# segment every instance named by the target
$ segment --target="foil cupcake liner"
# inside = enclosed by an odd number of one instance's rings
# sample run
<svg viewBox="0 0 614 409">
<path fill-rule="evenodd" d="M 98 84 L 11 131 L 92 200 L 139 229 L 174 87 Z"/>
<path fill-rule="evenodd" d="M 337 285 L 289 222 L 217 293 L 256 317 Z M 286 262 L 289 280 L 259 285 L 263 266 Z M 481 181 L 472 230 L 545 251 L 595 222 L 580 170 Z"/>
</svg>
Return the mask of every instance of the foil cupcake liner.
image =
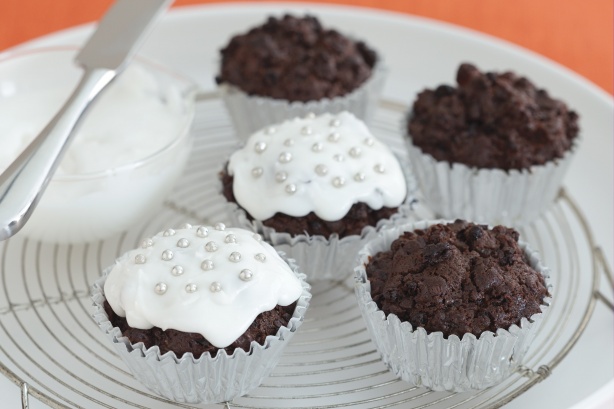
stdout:
<svg viewBox="0 0 614 409">
<path fill-rule="evenodd" d="M 303 290 L 298 300 L 294 313 L 287 326 L 281 327 L 275 335 L 266 337 L 264 346 L 252 341 L 249 352 L 238 348 L 229 356 L 224 349 L 219 350 L 214 359 L 207 353 L 196 359 L 190 352 L 178 358 L 173 351 L 161 355 L 158 345 L 147 349 L 143 343 L 132 344 L 129 339 L 123 336 L 119 328 L 113 327 L 104 309 L 104 282 L 112 267 L 107 268 L 92 287 L 92 298 L 94 305 L 93 319 L 112 343 L 120 356 L 136 379 L 153 392 L 172 401 L 190 403 L 213 403 L 230 401 L 258 387 L 276 366 L 281 357 L 282 352 L 302 323 L 311 298 L 310 287 L 295 261 L 278 252 L 300 279 Z"/>
<path fill-rule="evenodd" d="M 253 133 L 269 125 L 282 122 L 286 120 L 298 117 L 304 117 L 308 114 L 339 113 L 347 110 L 368 124 L 374 114 L 387 74 L 387 70 L 381 61 L 377 61 L 373 68 L 371 77 L 357 89 L 346 95 L 330 99 L 327 98 L 315 101 L 302 102 L 298 101 L 294 102 L 283 100 L 257 96 L 250 96 L 236 87 L 228 84 L 220 84 L 219 89 L 221 96 L 230 115 L 234 128 L 239 139 L 244 140 Z"/>
<path fill-rule="evenodd" d="M 362 230 L 360 235 L 354 235 L 341 238 L 335 234 L 328 237 L 317 235 L 304 235 L 293 236 L 288 233 L 280 232 L 263 225 L 261 221 L 248 219 L 246 212 L 235 203 L 228 202 L 226 206 L 228 215 L 231 221 L 231 225 L 260 233 L 264 238 L 279 251 L 286 253 L 297 262 L 305 273 L 308 280 L 341 280 L 351 274 L 354 260 L 359 249 L 372 237 L 380 231 L 397 223 L 401 220 L 406 220 L 412 215 L 412 202 L 405 202 L 398 208 L 398 212 L 388 219 L 380 220 L 376 226 L 365 226 Z"/>
<path fill-rule="evenodd" d="M 263 225 L 261 221 L 249 219 L 245 210 L 240 207 L 235 203 L 226 201 L 225 208 L 230 225 L 259 233 L 279 251 L 283 252 L 298 263 L 309 281 L 316 280 L 340 280 L 352 274 L 355 259 L 359 249 L 372 237 L 380 231 L 394 225 L 408 220 L 412 217 L 417 185 L 407 162 L 397 157 L 403 171 L 407 186 L 407 198 L 398 208 L 397 212 L 391 218 L 381 220 L 374 226 L 365 226 L 362 230 L 360 235 L 354 235 L 341 238 L 335 234 L 328 237 L 306 234 L 294 236 L 288 233 L 279 232 L 272 228 Z"/>
<path fill-rule="evenodd" d="M 406 135 L 405 140 L 411 164 L 426 205 L 439 217 L 450 219 L 460 218 L 476 222 L 494 225 L 521 226 L 532 222 L 549 209 L 555 201 L 567 170 L 577 150 L 577 138 L 568 152 L 561 158 L 539 166 L 533 166 L 525 170 L 479 169 L 456 163 L 451 164 L 446 161 L 438 161 L 414 145 L 410 137 Z"/>
<path fill-rule="evenodd" d="M 388 229 L 370 242 L 360 251 L 355 272 L 355 294 L 370 335 L 383 361 L 392 373 L 398 377 L 416 386 L 425 387 L 437 391 L 459 392 L 485 389 L 506 379 L 521 363 L 536 333 L 551 302 L 550 296 L 544 299 L 541 306 L 541 313 L 535 314 L 528 319 L 523 318 L 519 325 L 513 325 L 507 329 L 498 329 L 495 333 L 488 331 L 483 332 L 479 338 L 470 333 L 464 334 L 462 338 L 452 334 L 446 339 L 441 332 L 427 333 L 425 329 L 420 327 L 414 329 L 409 322 L 403 322 L 394 314 L 386 315 L 371 298 L 369 281 L 366 274 L 365 266 L 371 256 L 381 251 L 389 250 L 392 242 L 404 232 L 424 228 L 443 221 L 422 221 L 416 223 L 401 225 Z M 549 294 L 553 294 L 548 269 L 541 264 L 538 253 L 532 250 L 526 243 L 520 242 L 520 246 L 528 257 L 530 265 L 544 277 Z"/>
</svg>

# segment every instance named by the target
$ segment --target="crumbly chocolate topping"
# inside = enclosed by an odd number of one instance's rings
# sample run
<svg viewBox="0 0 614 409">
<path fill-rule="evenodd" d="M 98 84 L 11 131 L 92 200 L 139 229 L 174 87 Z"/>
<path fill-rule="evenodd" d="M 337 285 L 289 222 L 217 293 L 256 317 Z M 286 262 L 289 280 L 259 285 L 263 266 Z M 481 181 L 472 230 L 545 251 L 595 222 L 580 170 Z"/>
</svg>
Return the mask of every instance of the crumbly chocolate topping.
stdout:
<svg viewBox="0 0 614 409">
<path fill-rule="evenodd" d="M 405 233 L 391 244 L 391 249 L 372 256 L 366 267 L 367 276 L 370 282 L 372 298 L 386 314 L 395 314 L 403 321 L 407 321 L 415 327 L 423 327 L 428 332 L 441 331 L 445 337 L 454 334 L 462 338 L 464 333 L 471 333 L 479 337 L 482 332 L 509 328 L 514 324 L 518 325 L 523 317 L 528 318 L 541 311 L 540 306 L 548 293 L 543 276 L 529 265 L 525 255 L 518 245 L 518 231 L 498 225 L 491 230 L 484 226 L 458 220 L 448 225 L 438 224 L 423 230 Z"/>
<path fill-rule="evenodd" d="M 356 89 L 369 78 L 377 55 L 362 42 L 350 40 L 337 31 L 323 28 L 317 18 L 308 15 L 301 18 L 285 14 L 282 18 L 270 17 L 265 24 L 251 29 L 248 33 L 234 36 L 228 45 L 221 50 L 221 72 L 216 78 L 216 83 L 228 83 L 236 86 L 250 95 L 264 96 L 292 101 L 311 101 L 342 96 Z"/>
<path fill-rule="evenodd" d="M 202 354 L 209 352 L 213 358 L 219 349 L 211 344 L 200 334 L 183 332 L 172 329 L 163 330 L 157 327 L 145 330 L 133 328 L 128 325 L 126 318 L 117 316 L 105 299 L 104 308 L 112 324 L 120 329 L 123 335 L 127 337 L 133 345 L 141 341 L 148 348 L 155 345 L 159 346 L 161 355 L 173 350 L 178 358 L 191 351 L 197 360 Z M 265 340 L 268 335 L 275 335 L 280 328 L 286 326 L 292 317 L 296 306 L 296 302 L 284 307 L 277 305 L 274 309 L 261 313 L 243 335 L 225 349 L 229 356 L 238 348 L 248 352 L 252 341 L 256 341 L 259 345 L 264 345 Z"/>
<path fill-rule="evenodd" d="M 262 221 L 263 224 L 274 229 L 278 232 L 284 232 L 294 236 L 305 234 L 329 237 L 333 234 L 337 234 L 341 238 L 352 235 L 360 235 L 364 227 L 369 226 L 376 226 L 380 220 L 387 219 L 398 212 L 398 208 L 383 207 L 377 210 L 372 209 L 366 204 L 361 202 L 354 204 L 343 218 L 337 221 L 327 221 L 320 218 L 313 212 L 301 217 L 290 216 L 282 213 L 277 213 L 272 217 Z M 236 203 L 240 206 L 237 202 L 233 192 L 233 177 L 223 170 L 219 176 L 222 182 L 223 188 L 222 192 L 227 201 Z M 251 221 L 254 218 L 246 211 L 247 216 Z"/>
<path fill-rule="evenodd" d="M 526 169 L 534 165 L 541 165 L 561 157 L 571 148 L 572 142 L 578 135 L 578 115 L 559 100 L 551 98 L 545 90 L 539 89 L 527 79 L 512 72 L 496 73 L 491 72 L 483 73 L 471 64 L 461 64 L 457 73 L 457 87 L 442 85 L 434 90 L 427 89 L 418 95 L 408 122 L 408 128 L 413 144 L 439 161 L 447 161 L 451 163 L 461 163 L 476 168 Z"/>
</svg>

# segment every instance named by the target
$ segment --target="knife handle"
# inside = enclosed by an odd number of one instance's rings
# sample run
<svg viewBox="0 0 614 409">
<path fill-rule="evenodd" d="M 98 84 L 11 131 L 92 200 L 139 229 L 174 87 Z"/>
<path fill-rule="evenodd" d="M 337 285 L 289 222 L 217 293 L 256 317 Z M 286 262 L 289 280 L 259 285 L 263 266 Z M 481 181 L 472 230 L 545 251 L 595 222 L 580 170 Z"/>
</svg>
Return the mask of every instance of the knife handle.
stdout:
<svg viewBox="0 0 614 409">
<path fill-rule="evenodd" d="M 116 71 L 107 69 L 86 69 L 79 84 L 61 109 L 34 140 L 0 176 L 0 240 L 4 240 L 14 235 L 24 226 L 34 210 L 82 121 L 85 113 L 99 94 L 116 77 Z"/>
</svg>

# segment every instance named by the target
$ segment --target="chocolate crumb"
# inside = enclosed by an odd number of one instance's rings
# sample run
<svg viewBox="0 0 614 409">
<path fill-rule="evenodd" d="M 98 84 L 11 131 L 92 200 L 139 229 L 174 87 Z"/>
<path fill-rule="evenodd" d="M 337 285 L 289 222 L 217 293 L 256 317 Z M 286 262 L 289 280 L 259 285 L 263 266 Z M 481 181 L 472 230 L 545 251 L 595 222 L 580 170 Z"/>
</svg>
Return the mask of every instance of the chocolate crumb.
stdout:
<svg viewBox="0 0 614 409">
<path fill-rule="evenodd" d="M 274 229 L 278 232 L 284 232 L 294 236 L 305 234 L 314 235 L 320 235 L 326 237 L 336 234 L 341 238 L 352 235 L 360 235 L 364 227 L 369 226 L 376 226 L 380 220 L 387 219 L 391 217 L 398 212 L 398 207 L 383 207 L 377 210 L 372 209 L 365 203 L 360 202 L 354 204 L 343 218 L 337 221 L 327 221 L 320 218 L 313 211 L 302 217 L 296 217 L 277 212 L 271 217 L 262 221 L 263 224 Z M 224 170 L 219 175 L 223 187 L 222 192 L 226 200 L 238 204 L 233 192 L 233 177 Z M 249 220 L 253 220 L 253 217 L 246 211 L 247 216 Z"/>
<path fill-rule="evenodd" d="M 548 293 L 543 276 L 527 264 L 524 253 L 518 244 L 518 234 L 515 230 L 501 226 L 491 228 L 458 220 L 450 224 L 437 224 L 426 229 L 406 232 L 392 243 L 391 249 L 373 255 L 366 266 L 367 276 L 370 282 L 372 299 L 387 314 L 395 314 L 403 321 L 408 321 L 415 327 L 423 327 L 428 333 L 440 331 L 447 337 L 453 334 L 462 337 L 467 332 L 479 337 L 482 332 L 506 329 L 541 311 L 540 306 Z"/>
<path fill-rule="evenodd" d="M 104 306 L 105 312 L 114 327 L 118 327 L 123 334 L 134 344 L 141 342 L 148 348 L 157 345 L 162 355 L 172 350 L 179 358 L 190 351 L 197 360 L 203 353 L 210 353 L 212 357 L 215 357 L 219 349 L 211 344 L 199 333 L 189 333 L 171 329 L 163 330 L 157 327 L 149 329 L 138 329 L 130 327 L 125 318 L 117 315 L 105 299 Z M 236 348 L 249 352 L 251 342 L 254 341 L 263 346 L 267 336 L 276 334 L 280 327 L 286 326 L 292 317 L 296 306 L 296 302 L 284 307 L 277 305 L 274 309 L 261 313 L 250 326 L 247 331 L 230 345 L 224 349 L 228 355 L 232 355 Z"/>
<path fill-rule="evenodd" d="M 377 58 L 376 53 L 363 42 L 351 40 L 335 30 L 325 29 L 316 17 L 308 15 L 300 17 L 285 14 L 282 18 L 270 17 L 265 24 L 251 29 L 247 33 L 234 36 L 226 47 L 221 50 L 221 70 L 215 81 L 219 84 L 226 83 L 236 86 L 248 94 L 292 101 L 311 101 L 342 96 L 355 90 L 369 78 Z"/>
<path fill-rule="evenodd" d="M 456 79 L 457 87 L 443 85 L 433 90 L 428 89 L 421 92 L 414 103 L 407 127 L 413 144 L 439 161 L 464 164 L 471 167 L 491 169 L 527 169 L 532 166 L 544 164 L 562 157 L 571 147 L 579 132 L 578 115 L 559 100 L 550 97 L 547 91 L 537 88 L 531 81 L 512 72 L 496 73 L 492 72 L 482 73 L 473 65 L 465 63 L 458 68 Z"/>
</svg>

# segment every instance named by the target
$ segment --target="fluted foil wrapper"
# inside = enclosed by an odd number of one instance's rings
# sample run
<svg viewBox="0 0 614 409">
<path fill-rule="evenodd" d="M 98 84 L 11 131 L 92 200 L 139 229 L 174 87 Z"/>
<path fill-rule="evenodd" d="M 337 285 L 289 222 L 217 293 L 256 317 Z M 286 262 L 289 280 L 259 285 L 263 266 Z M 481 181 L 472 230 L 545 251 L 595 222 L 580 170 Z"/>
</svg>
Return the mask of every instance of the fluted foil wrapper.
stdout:
<svg viewBox="0 0 614 409">
<path fill-rule="evenodd" d="M 355 293 L 364 319 L 371 337 L 385 364 L 396 376 L 416 386 L 425 387 L 437 391 L 459 392 L 484 389 L 499 383 L 508 377 L 522 362 L 523 358 L 536 334 L 545 313 L 551 302 L 551 297 L 545 298 L 541 306 L 541 313 L 535 314 L 528 319 L 522 318 L 520 325 L 514 325 L 507 329 L 498 329 L 496 333 L 485 331 L 478 338 L 468 332 L 462 338 L 452 335 L 445 339 L 442 332 L 427 333 L 425 329 L 421 327 L 414 329 L 409 322 L 403 322 L 394 314 L 385 315 L 371 298 L 370 287 L 365 268 L 371 256 L 379 252 L 389 250 L 392 242 L 404 232 L 422 229 L 443 221 L 424 221 L 415 223 L 396 226 L 383 232 L 366 245 L 360 252 L 355 270 Z M 550 271 L 541 264 L 538 253 L 532 250 L 524 243 L 520 241 L 520 246 L 528 257 L 531 266 L 544 276 L 549 294 L 553 294 L 549 277 Z"/>
<path fill-rule="evenodd" d="M 298 117 L 304 117 L 308 114 L 339 113 L 347 110 L 368 124 L 373 117 L 387 74 L 387 70 L 381 61 L 377 61 L 373 68 L 371 77 L 357 89 L 346 95 L 330 99 L 326 98 L 316 101 L 302 102 L 298 101 L 292 102 L 260 96 L 250 96 L 236 87 L 229 84 L 220 84 L 219 90 L 231 119 L 238 138 L 245 141 L 251 134 L 267 126 Z"/>
<path fill-rule="evenodd" d="M 561 158 L 539 166 L 533 166 L 527 170 L 478 169 L 461 164 L 438 161 L 412 144 L 411 138 L 406 135 L 405 140 L 413 170 L 426 205 L 440 217 L 448 219 L 462 218 L 470 221 L 494 225 L 521 226 L 536 220 L 542 213 L 546 212 L 555 201 L 570 163 L 577 150 L 578 140 L 575 140 L 570 150 Z"/>
<path fill-rule="evenodd" d="M 354 235 L 341 238 L 335 234 L 328 237 L 306 234 L 294 236 L 263 225 L 260 220 L 249 220 L 245 211 L 235 203 L 226 201 L 225 210 L 231 226 L 243 228 L 260 234 L 279 251 L 283 252 L 296 261 L 306 275 L 308 280 L 340 280 L 352 274 L 355 260 L 359 250 L 378 232 L 386 228 L 407 220 L 412 217 L 417 185 L 406 160 L 398 159 L 404 174 L 407 186 L 407 198 L 398 208 L 398 212 L 388 219 L 381 220 L 374 226 L 365 226 L 362 230 L 360 235 Z"/>
<path fill-rule="evenodd" d="M 105 270 L 102 277 L 92 286 L 92 298 L 94 305 L 93 318 L 112 343 L 120 356 L 136 379 L 153 392 L 172 401 L 190 403 L 213 403 L 230 401 L 258 387 L 278 363 L 284 349 L 302 323 L 311 298 L 310 287 L 305 280 L 305 276 L 293 260 L 286 258 L 284 254 L 280 253 L 300 280 L 303 288 L 293 315 L 286 327 L 281 327 L 275 336 L 267 336 L 264 346 L 252 341 L 250 351 L 236 349 L 230 357 L 222 348 L 213 359 L 208 352 L 196 360 L 190 352 L 179 358 L 172 352 L 161 355 L 158 345 L 147 349 L 143 343 L 132 344 L 117 327 L 113 327 L 104 309 L 104 282 L 112 267 Z"/>
</svg>

